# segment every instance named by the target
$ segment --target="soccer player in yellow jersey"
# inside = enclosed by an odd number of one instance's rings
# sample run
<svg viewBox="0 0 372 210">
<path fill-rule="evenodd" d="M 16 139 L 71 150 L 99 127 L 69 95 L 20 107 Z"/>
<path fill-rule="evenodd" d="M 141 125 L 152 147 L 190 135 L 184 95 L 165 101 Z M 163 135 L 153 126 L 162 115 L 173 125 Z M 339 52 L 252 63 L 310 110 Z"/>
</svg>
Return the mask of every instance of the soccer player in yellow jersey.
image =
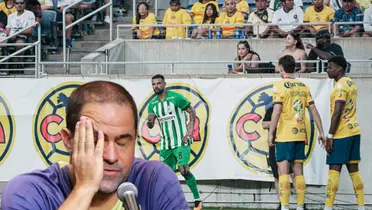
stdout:
<svg viewBox="0 0 372 210">
<path fill-rule="evenodd" d="M 171 0 L 170 3 L 170 7 L 165 13 L 163 21 L 163 24 L 191 24 L 191 18 L 190 16 L 185 10 L 180 8 L 180 0 Z M 166 27 L 166 39 L 181 38 L 186 38 L 186 28 L 181 26 L 168 26 L 170 27 Z"/>
<path fill-rule="evenodd" d="M 347 166 L 353 185 L 357 200 L 358 210 L 364 210 L 364 185 L 358 168 L 358 164 L 361 160 L 360 153 L 360 129 L 356 119 L 357 93 L 357 86 L 351 79 L 345 76 L 345 70 L 347 66 L 347 62 L 343 56 L 334 56 L 328 60 L 328 71 L 327 71 L 329 78 L 334 79 L 336 83 L 330 97 L 331 111 L 331 123 L 326 143 L 326 149 L 328 153 L 327 160 L 327 164 L 329 165 L 328 182 L 326 189 L 326 197 L 325 210 L 332 210 L 333 205 L 338 188 L 340 172 L 344 164 Z"/>
<path fill-rule="evenodd" d="M 308 108 L 313 117 L 319 132 L 319 142 L 324 144 L 325 139 L 321 119 L 318 112 L 311 95 L 310 89 L 302 82 L 294 78 L 295 69 L 296 65 L 295 60 L 292 55 L 285 55 L 279 59 L 278 69 L 283 80 L 282 80 L 273 85 L 273 100 L 274 108 L 269 130 L 269 146 L 274 146 L 274 132 L 276 129 L 276 137 L 275 141 L 276 151 L 276 159 L 279 169 L 279 186 L 281 206 L 281 210 L 289 210 L 290 185 L 289 167 L 292 162 L 295 176 L 297 203 L 297 210 L 304 210 L 304 205 L 306 185 L 303 173 L 303 163 L 306 157 L 304 153 L 306 140 L 305 109 Z"/>
</svg>

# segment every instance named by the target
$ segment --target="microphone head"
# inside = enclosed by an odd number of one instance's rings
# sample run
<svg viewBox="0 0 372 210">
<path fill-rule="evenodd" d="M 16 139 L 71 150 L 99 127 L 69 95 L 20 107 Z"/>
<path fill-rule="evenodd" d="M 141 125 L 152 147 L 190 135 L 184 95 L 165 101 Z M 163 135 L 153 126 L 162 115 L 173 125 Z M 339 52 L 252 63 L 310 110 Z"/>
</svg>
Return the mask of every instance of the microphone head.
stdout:
<svg viewBox="0 0 372 210">
<path fill-rule="evenodd" d="M 117 195 L 119 199 L 123 202 L 125 199 L 125 194 L 129 193 L 133 193 L 136 198 L 138 194 L 138 191 L 135 185 L 129 182 L 125 182 L 123 183 L 118 187 L 117 191 Z"/>
</svg>

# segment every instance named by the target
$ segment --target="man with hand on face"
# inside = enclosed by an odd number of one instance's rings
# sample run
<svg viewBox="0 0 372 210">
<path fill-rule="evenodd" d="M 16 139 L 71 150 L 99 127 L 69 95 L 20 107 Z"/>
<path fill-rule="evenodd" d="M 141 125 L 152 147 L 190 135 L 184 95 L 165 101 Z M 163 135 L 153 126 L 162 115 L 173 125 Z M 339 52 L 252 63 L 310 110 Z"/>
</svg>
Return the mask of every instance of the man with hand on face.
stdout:
<svg viewBox="0 0 372 210">
<path fill-rule="evenodd" d="M 116 210 L 123 209 L 122 204 L 117 197 L 117 187 L 124 182 L 130 182 L 137 186 L 138 191 L 137 202 L 143 210 L 189 209 L 177 177 L 170 168 L 158 161 L 147 161 L 135 158 L 134 153 L 137 134 L 137 126 L 138 117 L 136 105 L 130 93 L 123 87 L 115 83 L 103 81 L 93 81 L 85 84 L 76 89 L 71 95 L 66 110 L 66 127 L 61 132 L 65 146 L 71 155 L 70 164 L 62 168 L 58 163 L 52 164 L 49 168 L 20 175 L 10 180 L 3 192 L 1 206 L 3 210 L 77 210 L 98 209 L 105 210 L 109 209 Z"/>
<path fill-rule="evenodd" d="M 156 118 L 159 122 L 159 124 L 161 131 L 160 154 L 160 160 L 166 164 L 175 171 L 177 165 L 181 174 L 185 179 L 187 184 L 192 192 L 194 199 L 194 210 L 201 210 L 202 206 L 196 180 L 194 176 L 190 171 L 189 166 L 191 141 L 192 142 L 194 126 L 196 118 L 196 114 L 194 109 L 190 102 L 182 95 L 176 92 L 165 90 L 166 83 L 163 75 L 156 75 L 152 77 L 152 88 L 157 96 L 149 103 L 148 110 L 148 120 L 147 125 L 151 130 L 154 126 Z M 186 111 L 189 115 L 189 125 L 186 124 Z"/>
</svg>

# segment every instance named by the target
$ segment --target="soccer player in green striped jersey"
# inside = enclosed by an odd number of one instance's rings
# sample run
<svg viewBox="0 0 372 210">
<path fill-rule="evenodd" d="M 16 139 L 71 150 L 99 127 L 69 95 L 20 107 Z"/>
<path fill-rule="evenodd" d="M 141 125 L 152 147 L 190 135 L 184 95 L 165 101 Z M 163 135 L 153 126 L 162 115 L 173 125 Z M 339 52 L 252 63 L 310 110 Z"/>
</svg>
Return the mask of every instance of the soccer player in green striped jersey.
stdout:
<svg viewBox="0 0 372 210">
<path fill-rule="evenodd" d="M 189 170 L 190 150 L 190 146 L 192 142 L 194 123 L 195 123 L 196 115 L 195 111 L 190 102 L 182 95 L 176 92 L 165 90 L 166 83 L 163 75 L 156 75 L 152 77 L 152 88 L 157 96 L 148 104 L 148 120 L 147 125 L 151 130 L 154 126 L 156 118 L 158 120 L 161 130 L 160 160 L 169 166 L 175 171 L 177 165 L 180 172 L 185 179 L 187 184 L 192 192 L 195 202 L 194 210 L 198 210 L 202 209 L 202 205 L 195 177 L 193 175 Z M 190 120 L 187 126 L 186 117 L 186 111 L 189 115 Z"/>
</svg>

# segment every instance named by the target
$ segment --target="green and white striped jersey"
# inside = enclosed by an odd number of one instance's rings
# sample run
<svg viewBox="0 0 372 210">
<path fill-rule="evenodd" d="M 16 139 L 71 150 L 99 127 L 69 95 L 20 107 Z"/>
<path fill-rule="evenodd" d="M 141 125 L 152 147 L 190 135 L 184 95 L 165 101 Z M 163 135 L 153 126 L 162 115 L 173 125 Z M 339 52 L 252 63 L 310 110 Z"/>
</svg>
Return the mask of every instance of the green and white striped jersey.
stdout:
<svg viewBox="0 0 372 210">
<path fill-rule="evenodd" d="M 190 106 L 191 102 L 187 100 L 184 96 L 176 92 L 171 91 L 167 91 L 165 97 L 163 101 L 157 96 L 149 103 L 148 110 L 148 114 L 155 114 L 160 124 L 161 132 L 161 150 L 168 149 L 173 149 L 182 146 L 182 139 L 187 132 L 186 115 L 185 110 Z"/>
</svg>

